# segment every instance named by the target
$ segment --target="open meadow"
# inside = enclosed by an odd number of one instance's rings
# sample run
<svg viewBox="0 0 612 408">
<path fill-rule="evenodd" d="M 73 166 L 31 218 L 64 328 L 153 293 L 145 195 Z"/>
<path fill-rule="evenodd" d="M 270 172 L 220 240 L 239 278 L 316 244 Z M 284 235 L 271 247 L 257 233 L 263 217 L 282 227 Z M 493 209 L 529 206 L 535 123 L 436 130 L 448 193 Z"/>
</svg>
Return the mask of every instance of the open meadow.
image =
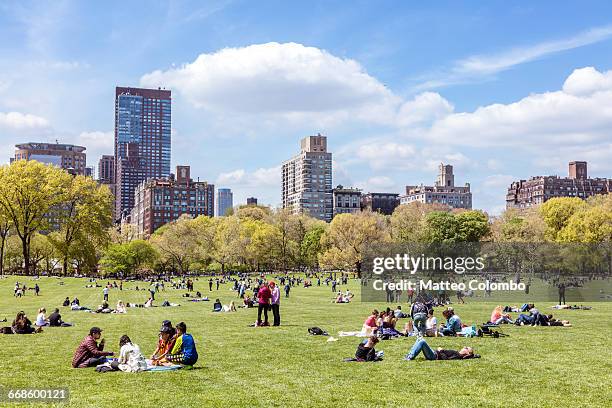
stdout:
<svg viewBox="0 0 612 408">
<path fill-rule="evenodd" d="M 33 322 L 39 307 L 46 307 L 48 315 L 58 306 L 64 320 L 76 324 L 67 328 L 45 328 L 43 333 L 32 335 L 0 335 L 0 385 L 4 388 L 48 388 L 69 387 L 70 393 L 69 406 L 82 407 L 121 406 L 125 407 L 184 406 L 240 407 L 245 406 L 380 406 L 399 407 L 416 406 L 509 407 L 601 407 L 612 406 L 611 303 L 589 303 L 593 310 L 550 311 L 551 303 L 537 305 L 540 310 L 571 321 L 573 328 L 503 326 L 502 331 L 510 336 L 499 338 L 443 338 L 427 339 L 432 347 L 456 348 L 469 344 L 483 358 L 463 361 L 404 361 L 403 357 L 415 341 L 412 337 L 380 342 L 376 348 L 385 352 L 384 361 L 373 363 L 345 363 L 341 359 L 353 356 L 359 339 L 347 336 L 330 343 L 325 336 L 308 336 L 307 328 L 317 325 L 336 337 L 339 330 L 359 330 L 370 310 L 388 305 L 360 302 L 358 281 L 350 280 L 349 289 L 358 294 L 351 304 L 333 304 L 330 286 L 294 287 L 289 297 L 281 300 L 282 327 L 249 327 L 256 319 L 256 309 L 240 309 L 235 313 L 212 313 L 212 303 L 217 297 L 225 304 L 238 299 L 228 283 L 210 293 L 205 278 L 195 280 L 195 287 L 212 302 L 190 302 L 181 296 L 186 290 L 167 289 L 156 296 L 156 305 L 165 299 L 182 305 L 178 307 L 129 308 L 126 315 L 77 312 L 60 306 L 65 297 L 78 297 L 82 305 L 95 308 L 102 302 L 102 288 L 85 288 L 89 279 L 40 278 L 41 296 L 36 297 L 31 290 L 22 298 L 12 297 L 16 279 L 32 288 L 36 282 L 28 277 L 10 277 L 0 280 L 0 317 L 9 319 L 1 326 L 9 326 L 17 311 L 24 310 Z M 99 373 L 92 369 L 72 369 L 71 362 L 73 352 L 92 325 L 102 327 L 107 349 L 117 352 L 120 335 L 128 334 L 148 358 L 154 350 L 160 325 L 165 318 L 175 324 L 183 320 L 196 340 L 200 357 L 194 369 L 170 372 L 129 374 L 121 372 Z M 469 301 L 467 305 L 453 305 L 465 324 L 481 323 L 487 320 L 495 304 Z M 112 308 L 118 301 L 144 303 L 149 292 L 132 290 L 137 286 L 149 287 L 141 282 L 126 282 L 122 291 L 111 289 L 109 302 Z M 441 323 L 441 308 L 436 308 L 436 315 Z"/>
</svg>

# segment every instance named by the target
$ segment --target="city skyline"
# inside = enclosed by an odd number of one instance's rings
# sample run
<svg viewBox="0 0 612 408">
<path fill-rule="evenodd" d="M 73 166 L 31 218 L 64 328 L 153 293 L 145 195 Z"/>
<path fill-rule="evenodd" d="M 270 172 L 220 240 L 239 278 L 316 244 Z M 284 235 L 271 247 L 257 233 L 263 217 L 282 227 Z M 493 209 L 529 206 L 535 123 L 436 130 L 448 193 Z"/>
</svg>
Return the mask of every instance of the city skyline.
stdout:
<svg viewBox="0 0 612 408">
<path fill-rule="evenodd" d="M 280 164 L 294 153 L 296 140 L 320 132 L 328 137 L 328 149 L 334 153 L 334 184 L 375 192 L 403 192 L 406 185 L 419 185 L 435 178 L 440 161 L 454 165 L 458 185 L 470 182 L 474 207 L 496 215 L 505 208 L 505 194 L 510 182 L 538 175 L 564 175 L 567 161 L 587 161 L 592 177 L 609 177 L 612 173 L 612 118 L 603 107 L 612 103 L 612 69 L 610 5 L 605 2 L 589 2 L 589 12 L 549 1 L 527 6 L 486 4 L 468 7 L 449 3 L 443 8 L 424 5 L 399 5 L 389 8 L 357 2 L 350 11 L 340 5 L 317 3 L 291 6 L 276 2 L 254 5 L 239 1 L 216 3 L 157 3 L 144 8 L 138 2 L 120 7 L 96 6 L 85 8 L 73 1 L 50 3 L 8 2 L 0 5 L 0 35 L 7 40 L 0 51 L 0 131 L 7 163 L 15 144 L 37 141 L 85 145 L 90 167 L 104 154 L 113 153 L 113 90 L 115 86 L 162 87 L 173 91 L 172 166 L 190 163 L 193 173 L 220 187 L 231 188 L 237 203 L 256 195 L 262 204 L 280 206 Z M 142 18 L 127 25 L 121 22 L 138 10 Z M 142 35 L 141 41 L 125 48 L 123 40 Z M 271 19 L 271 9 L 287 18 Z"/>
</svg>

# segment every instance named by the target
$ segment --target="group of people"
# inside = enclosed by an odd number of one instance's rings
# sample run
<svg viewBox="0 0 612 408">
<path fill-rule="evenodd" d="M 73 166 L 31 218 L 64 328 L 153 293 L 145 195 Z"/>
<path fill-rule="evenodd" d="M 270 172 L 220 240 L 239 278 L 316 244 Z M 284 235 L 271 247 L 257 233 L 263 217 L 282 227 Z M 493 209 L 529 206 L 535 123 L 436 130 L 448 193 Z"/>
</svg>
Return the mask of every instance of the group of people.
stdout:
<svg viewBox="0 0 612 408">
<path fill-rule="evenodd" d="M 98 327 L 92 327 L 87 335 L 78 346 L 73 356 L 72 363 L 72 368 L 98 367 L 103 366 L 108 369 L 102 371 L 118 370 L 126 372 L 136 372 L 148 370 L 149 365 L 138 345 L 134 344 L 126 334 L 120 338 L 119 345 L 120 350 L 118 359 L 113 358 L 114 352 L 104 350 L 105 342 L 102 338 L 102 329 Z M 173 327 L 170 321 L 166 320 L 162 322 L 156 349 L 150 359 L 150 366 L 171 365 L 193 366 L 199 360 L 193 336 L 187 332 L 186 324 L 182 322 Z"/>
<path fill-rule="evenodd" d="M 21 284 L 18 282 L 15 283 L 14 292 L 14 297 L 16 297 L 20 298 L 26 294 L 27 290 L 26 284 Z M 33 288 L 35 295 L 38 296 L 40 295 L 40 288 L 38 284 L 37 282 Z"/>
<path fill-rule="evenodd" d="M 258 312 L 257 316 L 256 327 L 266 326 L 270 326 L 268 318 L 268 310 L 271 309 L 273 314 L 273 326 L 280 326 L 280 290 L 274 281 L 269 282 L 264 282 L 257 288 L 257 292 L 253 295 L 257 297 L 258 307 Z M 262 322 L 262 312 L 264 319 Z"/>
<path fill-rule="evenodd" d="M 43 331 L 42 328 L 47 326 L 54 327 L 66 327 L 73 325 L 70 323 L 64 322 L 58 308 L 56 308 L 47 318 L 46 313 L 46 309 L 43 307 L 38 310 L 38 313 L 34 323 L 30 320 L 24 311 L 19 311 L 12 323 L 11 326 L 3 327 L 2 330 L 2 334 L 28 334 L 39 333 Z"/>
</svg>

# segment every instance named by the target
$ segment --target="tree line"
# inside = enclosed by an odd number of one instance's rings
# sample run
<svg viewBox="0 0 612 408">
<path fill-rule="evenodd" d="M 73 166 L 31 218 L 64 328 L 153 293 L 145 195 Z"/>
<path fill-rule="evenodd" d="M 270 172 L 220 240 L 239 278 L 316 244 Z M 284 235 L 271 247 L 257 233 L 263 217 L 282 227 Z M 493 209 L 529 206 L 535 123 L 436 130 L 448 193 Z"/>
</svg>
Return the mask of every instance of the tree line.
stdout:
<svg viewBox="0 0 612 408">
<path fill-rule="evenodd" d="M 148 273 L 210 271 L 220 272 L 237 271 L 339 270 L 360 272 L 365 250 L 376 244 L 400 243 L 517 242 L 603 242 L 612 240 L 612 196 L 608 194 L 584 200 L 577 198 L 557 198 L 527 210 L 508 210 L 495 218 L 479 210 L 459 210 L 436 204 L 413 203 L 399 206 L 391 216 L 370 212 L 337 215 L 329 224 L 303 214 L 291 214 L 287 210 L 258 206 L 242 206 L 233 210 L 226 216 L 213 218 L 202 216 L 193 219 L 186 215 L 157 229 L 149 238 L 139 238 L 133 225 L 112 226 L 111 208 L 112 195 L 106 187 L 87 177 L 71 175 L 60 169 L 33 161 L 18 161 L 0 168 L 0 268 L 27 274 L 60 270 L 67 275 L 76 270 L 83 274 L 120 274 L 124 276 Z"/>
</svg>

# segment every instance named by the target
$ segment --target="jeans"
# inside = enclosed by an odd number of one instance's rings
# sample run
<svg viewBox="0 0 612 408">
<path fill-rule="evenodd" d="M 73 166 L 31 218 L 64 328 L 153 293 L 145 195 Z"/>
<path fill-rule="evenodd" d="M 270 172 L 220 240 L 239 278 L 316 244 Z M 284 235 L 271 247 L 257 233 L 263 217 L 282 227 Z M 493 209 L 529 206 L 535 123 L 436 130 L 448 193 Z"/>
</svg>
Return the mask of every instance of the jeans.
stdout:
<svg viewBox="0 0 612 408">
<path fill-rule="evenodd" d="M 413 346 L 410 351 L 405 358 L 409 360 L 412 360 L 416 358 L 421 351 L 423 354 L 427 360 L 436 360 L 437 358 L 436 352 L 428 345 L 424 339 L 418 339 Z"/>
<path fill-rule="evenodd" d="M 444 328 L 439 332 L 445 336 L 456 336 L 456 332 L 451 328 Z"/>
<path fill-rule="evenodd" d="M 258 305 L 258 316 L 257 321 L 258 325 L 262 323 L 261 316 L 263 310 L 264 315 L 265 323 L 268 323 L 268 304 L 264 304 L 260 303 Z"/>
<path fill-rule="evenodd" d="M 505 316 L 502 316 L 494 322 L 491 322 L 497 325 L 498 325 L 505 322 L 505 323 L 509 323 L 511 324 L 514 322 L 509 317 Z"/>
<path fill-rule="evenodd" d="M 279 312 L 280 305 L 278 304 L 272 304 L 271 307 L 273 314 L 273 326 L 279 326 L 280 324 L 280 310 Z"/>
<path fill-rule="evenodd" d="M 425 331 L 427 316 L 425 313 L 419 312 L 420 313 L 415 313 L 413 317 L 415 328 L 423 335 L 424 335 Z"/>
<path fill-rule="evenodd" d="M 522 314 L 521 313 L 517 319 L 518 324 L 524 323 L 525 324 L 530 324 L 534 323 L 534 316 L 533 316 Z"/>
<path fill-rule="evenodd" d="M 105 363 L 107 361 L 107 357 L 103 356 L 99 357 L 93 357 L 86 360 L 77 367 L 79 368 L 94 367 L 101 364 Z"/>
<path fill-rule="evenodd" d="M 150 290 L 151 299 L 154 300 L 155 300 L 155 292 L 154 290 Z"/>
</svg>

